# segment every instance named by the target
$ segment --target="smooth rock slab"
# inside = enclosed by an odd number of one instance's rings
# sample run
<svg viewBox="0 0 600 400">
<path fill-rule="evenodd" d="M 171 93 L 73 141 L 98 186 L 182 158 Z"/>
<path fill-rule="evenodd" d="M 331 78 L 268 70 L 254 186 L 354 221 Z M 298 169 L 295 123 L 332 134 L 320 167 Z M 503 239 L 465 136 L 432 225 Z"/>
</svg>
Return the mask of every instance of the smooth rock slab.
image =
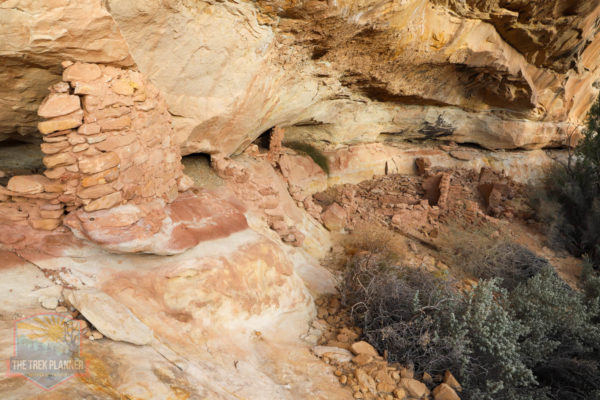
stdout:
<svg viewBox="0 0 600 400">
<path fill-rule="evenodd" d="M 52 93 L 44 100 L 38 109 L 38 115 L 43 118 L 51 118 L 66 115 L 77 111 L 81 109 L 79 96 L 72 95 L 61 93 Z"/>
<path fill-rule="evenodd" d="M 105 293 L 95 288 L 88 288 L 65 292 L 66 299 L 101 333 L 105 336 L 113 340 L 126 342 L 138 345 L 145 345 L 151 343 L 153 339 L 153 331 L 139 320 L 127 307 L 119 303 Z"/>
<path fill-rule="evenodd" d="M 83 120 L 83 112 L 81 109 L 70 114 L 58 117 L 45 121 L 38 123 L 38 130 L 43 134 L 49 134 L 53 132 L 69 130 L 70 129 L 75 128 L 81 125 Z"/>
<path fill-rule="evenodd" d="M 348 362 L 353 358 L 352 353 L 345 349 L 337 347 L 331 346 L 315 346 L 313 349 L 314 354 L 319 357 L 323 357 L 325 356 L 339 363 Z"/>
<path fill-rule="evenodd" d="M 44 186 L 50 182 L 49 179 L 41 175 L 26 175 L 22 176 L 15 176 L 10 179 L 7 185 L 7 189 L 14 192 L 28 194 L 33 194 L 42 193 L 44 190 Z"/>
<path fill-rule="evenodd" d="M 75 63 L 64 70 L 63 75 L 63 81 L 81 81 L 88 82 L 99 78 L 102 74 L 99 66 L 95 64 L 83 63 Z"/>
<path fill-rule="evenodd" d="M 103 171 L 116 166 L 120 164 L 120 159 L 118 155 L 113 152 L 108 153 L 104 153 L 97 156 L 86 158 L 79 160 L 79 167 L 81 172 L 84 173 L 91 174 Z"/>
</svg>

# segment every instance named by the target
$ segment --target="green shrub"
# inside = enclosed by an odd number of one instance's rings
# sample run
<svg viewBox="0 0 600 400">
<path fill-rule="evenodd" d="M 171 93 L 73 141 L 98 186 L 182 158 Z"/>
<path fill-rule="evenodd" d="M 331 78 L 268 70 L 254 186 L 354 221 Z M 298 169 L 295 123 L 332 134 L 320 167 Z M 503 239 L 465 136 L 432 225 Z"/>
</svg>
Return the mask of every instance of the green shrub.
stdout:
<svg viewBox="0 0 600 400">
<path fill-rule="evenodd" d="M 459 379 L 465 388 L 460 398 L 467 399 L 546 400 L 561 399 L 600 399 L 600 308 L 599 303 L 600 279 L 589 265 L 582 274 L 581 291 L 573 290 L 559 277 L 548 263 L 522 252 L 535 266 L 517 266 L 522 270 L 532 272 L 522 276 L 521 282 L 506 289 L 500 279 L 480 280 L 478 285 L 465 295 L 455 290 L 453 284 L 438 278 L 425 271 L 390 265 L 386 257 L 362 251 L 350 259 L 341 287 L 343 303 L 350 307 L 355 321 L 363 330 L 364 337 L 382 353 L 387 350 L 390 361 L 414 366 L 415 372 L 437 374 L 449 368 Z"/>
<path fill-rule="evenodd" d="M 515 318 L 509 306 L 508 291 L 499 287 L 495 279 L 483 281 L 469 293 L 463 306 L 458 312 L 458 322 L 466 331 L 466 337 L 470 351 L 469 357 L 464 360 L 460 374 L 463 384 L 470 389 L 467 398 L 486 399 L 532 399 L 533 386 L 537 383 L 532 372 L 524 363 L 521 356 L 521 340 L 528 331 L 528 327 Z"/>
<path fill-rule="evenodd" d="M 549 387 L 552 398 L 569 399 L 585 399 L 588 394 L 600 389 L 599 362 L 598 351 L 600 351 L 600 327 L 597 323 L 598 308 L 597 299 L 593 300 L 585 294 L 572 289 L 558 277 L 553 269 L 545 268 L 537 275 L 516 288 L 511 294 L 511 309 L 515 312 L 515 317 L 528 327 L 529 333 L 522 338 L 522 357 L 535 374 L 541 384 Z"/>
<path fill-rule="evenodd" d="M 600 96 L 588 114 L 587 126 L 584 132 L 584 138 L 577 147 L 573 155 L 566 164 L 558 164 L 551 168 L 545 180 L 543 187 L 543 193 L 538 193 L 532 204 L 540 219 L 548 226 L 551 236 L 555 242 L 560 243 L 577 257 L 587 253 L 596 267 L 600 266 L 600 134 Z"/>
<path fill-rule="evenodd" d="M 315 147 L 308 143 L 302 142 L 293 141 L 289 142 L 284 142 L 285 146 L 293 149 L 308 156 L 329 176 L 330 171 L 329 162 L 325 154 L 319 149 Z"/>
</svg>

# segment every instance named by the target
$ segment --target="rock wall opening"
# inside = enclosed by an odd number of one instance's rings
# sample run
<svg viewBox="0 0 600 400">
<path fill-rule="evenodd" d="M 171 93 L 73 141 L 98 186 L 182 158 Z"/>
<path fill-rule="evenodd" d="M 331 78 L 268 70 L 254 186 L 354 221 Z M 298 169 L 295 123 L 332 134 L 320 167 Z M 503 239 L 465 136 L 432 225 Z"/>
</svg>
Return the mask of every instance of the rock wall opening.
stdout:
<svg viewBox="0 0 600 400">
<path fill-rule="evenodd" d="M 258 137 L 251 143 L 256 145 L 261 149 L 267 150 L 270 148 L 271 140 L 271 135 L 273 131 L 273 129 L 272 128 L 267 130 L 258 136 Z"/>
<path fill-rule="evenodd" d="M 43 160 L 44 155 L 41 150 L 39 141 L 23 141 L 15 139 L 10 139 L 0 142 L 0 185 L 6 186 L 11 177 L 18 175 L 23 175 L 38 174 L 42 173 L 44 169 Z"/>
<path fill-rule="evenodd" d="M 182 157 L 181 161 L 184 167 L 186 176 L 189 176 L 194 182 L 194 186 L 201 188 L 208 189 L 216 188 L 225 184 L 224 180 L 215 172 L 211 165 L 211 158 L 210 154 L 204 153 L 195 153 Z"/>
</svg>

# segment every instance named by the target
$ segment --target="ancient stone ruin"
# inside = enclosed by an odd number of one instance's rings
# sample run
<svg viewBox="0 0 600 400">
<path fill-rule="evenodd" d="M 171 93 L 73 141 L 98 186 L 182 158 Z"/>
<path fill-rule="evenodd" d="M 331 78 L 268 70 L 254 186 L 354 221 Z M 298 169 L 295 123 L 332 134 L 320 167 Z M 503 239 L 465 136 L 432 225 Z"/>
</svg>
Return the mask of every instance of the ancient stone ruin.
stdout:
<svg viewBox="0 0 600 400">
<path fill-rule="evenodd" d="M 26 220 L 35 229 L 52 230 L 61 225 L 63 216 L 81 208 L 88 213 L 130 203 L 140 204 L 158 199 L 170 204 L 180 192 L 190 188 L 190 180 L 183 175 L 179 148 L 175 140 L 167 108 L 158 90 L 136 71 L 94 64 L 64 62 L 63 80 L 49 87 L 50 94 L 40 104 L 38 114 L 43 120 L 37 125 L 45 143 L 40 146 L 45 155 L 43 161 L 47 169 L 40 175 L 13 176 L 5 188 L 0 188 L 0 214 L 17 224 Z"/>
</svg>

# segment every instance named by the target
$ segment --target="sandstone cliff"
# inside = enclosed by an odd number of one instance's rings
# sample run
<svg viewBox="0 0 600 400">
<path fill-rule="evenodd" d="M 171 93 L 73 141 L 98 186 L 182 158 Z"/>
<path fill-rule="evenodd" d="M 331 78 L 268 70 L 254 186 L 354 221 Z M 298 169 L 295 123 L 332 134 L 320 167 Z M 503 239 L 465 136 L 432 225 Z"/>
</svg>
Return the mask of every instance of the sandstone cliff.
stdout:
<svg viewBox="0 0 600 400">
<path fill-rule="evenodd" d="M 326 329 L 318 323 L 313 298 L 335 292 L 336 278 L 318 262 L 331 251 L 340 230 L 360 224 L 359 213 L 397 229 L 409 229 L 413 238 L 437 234 L 436 220 L 449 196 L 458 220 L 467 216 L 489 222 L 488 208 L 504 218 L 513 218 L 520 209 L 501 196 L 512 198 L 510 188 L 534 180 L 578 131 L 600 87 L 600 4 L 595 0 L 300 0 L 215 1 L 211 0 L 7 0 L 0 5 L 0 155 L 16 163 L 8 170 L 0 163 L 0 359 L 8 359 L 12 353 L 12 326 L 17 318 L 51 310 L 86 321 L 85 357 L 91 362 L 90 374 L 68 382 L 55 392 L 43 394 L 14 377 L 1 374 L 1 398 L 43 398 L 312 399 L 351 398 L 351 391 L 338 385 L 331 369 L 308 352 Z M 414 179 L 382 179 L 380 188 L 357 191 L 352 185 L 377 175 L 410 174 Z M 316 147 L 328 167 L 326 171 L 304 152 L 292 150 L 291 141 Z M 347 183 L 335 205 L 319 200 L 331 186 Z M 486 208 L 478 205 L 477 185 L 489 185 Z M 437 194 L 433 205 L 422 194 L 421 180 Z M 418 177 L 432 165 L 442 172 Z M 265 134 L 268 144 L 259 148 L 256 139 Z M 443 169 L 464 168 L 454 177 Z M 505 185 L 506 174 L 519 184 Z"/>
<path fill-rule="evenodd" d="M 53 3 L 8 1 L 0 5 L 2 74 L 6 83 L 2 89 L 3 108 L 0 117 L 1 135 L 36 135 L 36 108 L 46 94 L 45 88 L 58 80 L 58 66 L 63 59 L 136 67 L 156 85 L 166 99 L 182 154 L 197 152 L 229 154 L 242 151 L 258 135 L 276 125 L 290 126 L 287 135 L 305 140 L 345 143 L 375 140 L 382 134 L 406 138 L 436 138 L 476 144 L 489 148 L 535 148 L 560 146 L 575 125 L 579 125 L 597 92 L 598 69 L 600 5 L 593 1 L 497 1 L 410 0 L 395 2 L 355 1 L 287 1 L 229 2 L 155 1 L 137 2 L 63 1 Z"/>
</svg>

